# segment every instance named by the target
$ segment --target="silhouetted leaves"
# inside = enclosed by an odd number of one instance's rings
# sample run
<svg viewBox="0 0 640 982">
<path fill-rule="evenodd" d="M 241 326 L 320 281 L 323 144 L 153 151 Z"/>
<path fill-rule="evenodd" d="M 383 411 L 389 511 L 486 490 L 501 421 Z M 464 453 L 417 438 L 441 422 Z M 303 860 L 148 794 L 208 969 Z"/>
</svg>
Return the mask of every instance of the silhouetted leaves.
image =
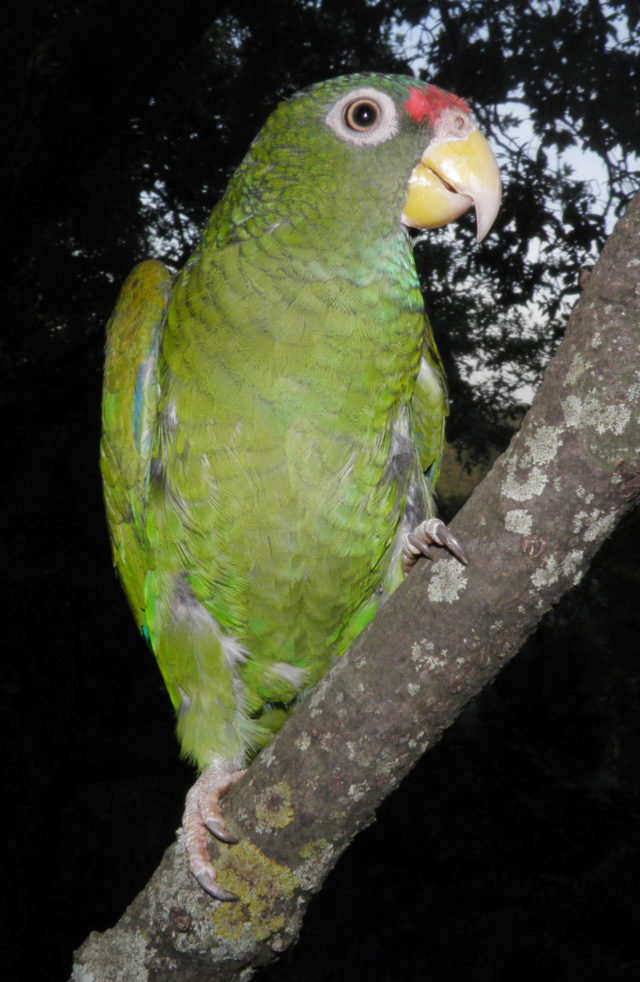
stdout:
<svg viewBox="0 0 640 982">
<path fill-rule="evenodd" d="M 566 313 L 612 222 L 638 185 L 640 5 L 634 0 L 417 2 L 306 0 L 228 3 L 103 0 L 5 2 L 3 44 L 2 269 L 3 328 L 0 338 L 5 594 L 0 727 L 7 756 L 5 863 L 16 917 L 6 923 L 23 956 L 18 974 L 50 981 L 65 977 L 71 950 L 91 928 L 108 927 L 144 880 L 176 826 L 190 770 L 178 766 L 170 707 L 154 664 L 137 635 L 111 568 L 96 469 L 104 324 L 126 273 L 144 255 L 158 255 L 177 268 L 186 259 L 212 206 L 268 114 L 280 99 L 319 79 L 359 70 L 414 71 L 468 98 L 501 157 L 506 197 L 494 232 L 478 248 L 471 217 L 429 236 L 416 250 L 428 305 L 449 376 L 452 409 L 449 433 L 477 454 L 506 443 L 514 404 L 526 399 L 562 333 Z M 527 655 L 461 722 L 369 834 L 336 872 L 285 978 L 350 977 L 363 968 L 376 978 L 487 978 L 580 977 L 567 966 L 597 964 L 602 978 L 631 977 L 638 964 L 635 887 L 623 870 L 637 868 L 637 557 L 638 527 L 630 524 L 571 602 L 549 618 Z M 599 172 L 572 173 L 587 153 Z M 332 946 L 340 951 L 328 970 L 321 959 Z"/>
</svg>

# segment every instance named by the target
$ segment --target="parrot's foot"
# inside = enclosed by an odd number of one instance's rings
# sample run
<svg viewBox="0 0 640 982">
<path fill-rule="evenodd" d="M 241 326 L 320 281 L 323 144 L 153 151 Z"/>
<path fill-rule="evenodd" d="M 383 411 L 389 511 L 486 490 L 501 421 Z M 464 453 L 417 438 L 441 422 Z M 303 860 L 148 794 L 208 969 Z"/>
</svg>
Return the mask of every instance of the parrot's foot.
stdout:
<svg viewBox="0 0 640 982">
<path fill-rule="evenodd" d="M 434 544 L 445 547 L 464 565 L 468 565 L 468 559 L 464 550 L 458 539 L 440 519 L 434 518 L 422 522 L 411 532 L 405 535 L 402 551 L 403 567 L 406 575 L 421 555 L 431 558 L 430 546 Z"/>
<path fill-rule="evenodd" d="M 183 821 L 184 839 L 188 855 L 190 870 L 202 888 L 213 897 L 222 901 L 238 900 L 237 896 L 216 884 L 217 875 L 209 857 L 208 844 L 208 831 L 223 842 L 232 844 L 239 841 L 228 832 L 220 806 L 220 798 L 225 794 L 238 782 L 245 772 L 244 770 L 226 770 L 219 763 L 206 769 L 187 793 Z"/>
</svg>

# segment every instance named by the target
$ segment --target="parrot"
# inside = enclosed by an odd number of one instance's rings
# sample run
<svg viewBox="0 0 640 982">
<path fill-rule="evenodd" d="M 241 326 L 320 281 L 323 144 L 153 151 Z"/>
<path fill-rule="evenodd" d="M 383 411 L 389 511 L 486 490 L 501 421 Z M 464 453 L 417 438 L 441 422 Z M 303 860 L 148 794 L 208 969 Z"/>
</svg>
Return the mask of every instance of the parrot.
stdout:
<svg viewBox="0 0 640 982">
<path fill-rule="evenodd" d="M 441 545 L 466 564 L 464 548 L 435 513 L 434 489 L 443 452 L 447 399 L 443 368 L 425 310 L 409 230 L 434 230 L 475 207 L 478 242 L 487 235 L 501 204 L 501 181 L 495 157 L 465 100 L 415 77 L 362 72 L 317 83 L 278 104 L 259 132 L 210 216 L 194 252 L 176 276 L 158 259 L 141 261 L 126 279 L 107 327 L 100 462 L 113 560 L 137 625 L 156 659 L 175 711 L 179 744 L 200 775 L 186 795 L 182 832 L 190 869 L 203 890 L 219 901 L 238 899 L 220 884 L 208 851 L 210 834 L 227 843 L 237 842 L 226 826 L 220 801 L 304 697 L 342 655 L 422 555 Z"/>
</svg>

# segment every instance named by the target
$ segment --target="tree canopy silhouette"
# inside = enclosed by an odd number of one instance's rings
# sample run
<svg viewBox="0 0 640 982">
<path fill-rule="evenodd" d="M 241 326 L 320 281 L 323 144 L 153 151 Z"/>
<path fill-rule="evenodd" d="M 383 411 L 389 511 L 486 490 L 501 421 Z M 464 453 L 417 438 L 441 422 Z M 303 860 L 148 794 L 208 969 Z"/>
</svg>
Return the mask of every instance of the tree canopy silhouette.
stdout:
<svg viewBox="0 0 640 982">
<path fill-rule="evenodd" d="M 10 466 L 2 486 L 8 610 L 1 719 L 8 755 L 8 786 L 15 789 L 6 864 L 15 888 L 13 938 L 24 945 L 46 900 L 43 953 L 32 955 L 34 978 L 63 978 L 72 948 L 94 927 L 108 927 L 150 871 L 177 823 L 190 771 L 177 763 L 170 711 L 150 657 L 138 640 L 111 568 L 96 467 L 104 326 L 121 282 L 137 260 L 152 254 L 177 267 L 186 259 L 229 174 L 278 100 L 320 79 L 360 70 L 412 72 L 468 98 L 501 157 L 506 197 L 495 233 L 479 248 L 474 245 L 471 222 L 432 234 L 416 248 L 427 304 L 446 365 L 452 406 L 448 435 L 478 455 L 504 444 L 512 420 L 562 336 L 566 315 L 612 224 L 639 184 L 636 135 L 640 130 L 640 5 L 634 0 L 596 0 L 432 3 L 313 0 L 174 4 L 97 0 L 10 2 L 4 5 L 2 105 L 6 122 L 2 174 L 4 328 L 0 342 L 4 455 Z M 638 623 L 633 597 L 637 535 L 632 522 L 576 596 L 540 629 L 539 646 L 562 651 L 563 659 L 524 658 L 531 684 L 515 669 L 481 700 L 429 766 L 431 800 L 422 806 L 419 780 L 409 786 L 402 816 L 393 818 L 378 852 L 384 855 L 374 881 L 394 882 L 391 837 L 412 841 L 451 904 L 472 922 L 495 869 L 471 841 L 478 827 L 466 813 L 477 808 L 483 842 L 498 827 L 507 844 L 497 863 L 516 907 L 531 899 L 536 929 L 552 931 L 545 911 L 559 910 L 558 945 L 567 945 L 574 925 L 560 881 L 574 874 L 566 867 L 541 885 L 527 856 L 520 891 L 508 821 L 489 806 L 492 793 L 514 825 L 534 813 L 549 853 L 566 851 L 560 809 L 531 788 L 548 780 L 569 810 L 581 807 L 566 789 L 580 784 L 606 843 L 602 865 L 612 871 L 631 851 L 628 815 L 639 813 L 630 748 L 637 678 L 629 686 L 630 653 L 606 671 L 613 642 L 604 625 L 616 623 L 623 654 Z M 505 924 L 525 953 L 535 946 L 535 932 L 523 914 L 498 915 L 494 892 L 495 931 L 469 928 L 480 959 L 496 958 Z M 583 843 L 574 845 L 578 879 L 592 891 L 603 888 Z M 625 921 L 629 893 L 608 879 L 604 890 Z M 408 935 L 420 917 L 386 929 L 366 904 L 373 930 Z M 379 941 L 363 928 L 350 953 L 379 952 Z M 615 945 L 600 920 L 603 940 L 594 957 L 611 966 Z M 438 929 L 452 939 L 461 924 L 444 913 Z M 405 833 L 407 810 L 422 815 L 421 832 Z M 558 742 L 552 747 L 535 734 L 541 716 Z M 357 907 L 359 874 L 352 873 L 344 895 Z M 613 841 L 610 805 L 626 845 Z M 500 797 L 501 769 L 516 783 Z M 310 929 L 321 950 L 327 944 L 318 925 Z M 433 913 L 434 891 L 419 900 Z M 640 956 L 626 940 L 627 962 Z M 508 721 L 509 748 L 498 720 Z M 486 751 L 474 740 L 481 728 Z"/>
</svg>

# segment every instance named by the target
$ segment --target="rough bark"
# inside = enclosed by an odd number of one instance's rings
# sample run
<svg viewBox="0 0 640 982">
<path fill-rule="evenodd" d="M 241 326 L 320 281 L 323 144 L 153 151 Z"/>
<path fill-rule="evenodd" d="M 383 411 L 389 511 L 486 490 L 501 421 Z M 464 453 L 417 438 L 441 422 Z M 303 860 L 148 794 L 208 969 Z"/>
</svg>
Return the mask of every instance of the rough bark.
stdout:
<svg viewBox="0 0 640 982">
<path fill-rule="evenodd" d="M 374 819 L 376 808 L 472 698 L 518 650 L 548 609 L 580 580 L 600 545 L 640 498 L 640 195 L 617 226 L 586 283 L 559 350 L 549 366 L 522 428 L 452 524 L 472 558 L 467 568 L 441 553 L 433 563 L 421 562 L 347 654 L 303 704 L 226 800 L 225 814 L 242 841 L 233 847 L 212 843 L 222 884 L 241 896 L 238 903 L 219 904 L 206 897 L 188 874 L 182 844 L 170 846 L 153 878 L 112 930 L 90 936 L 76 954 L 74 981 L 244 979 L 296 940 L 307 904 L 350 841 Z"/>
</svg>

